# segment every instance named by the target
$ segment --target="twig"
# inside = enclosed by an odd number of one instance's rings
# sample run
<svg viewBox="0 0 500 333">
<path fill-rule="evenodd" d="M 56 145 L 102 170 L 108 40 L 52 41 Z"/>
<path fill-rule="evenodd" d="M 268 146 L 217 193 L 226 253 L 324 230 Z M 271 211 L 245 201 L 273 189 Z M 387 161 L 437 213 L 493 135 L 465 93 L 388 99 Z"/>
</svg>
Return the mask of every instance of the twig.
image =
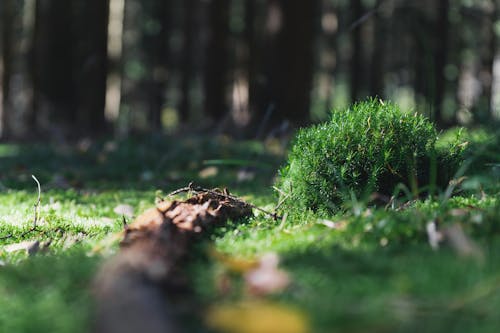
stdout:
<svg viewBox="0 0 500 333">
<path fill-rule="evenodd" d="M 19 235 L 19 238 L 22 238 L 28 234 L 36 230 L 37 229 L 37 225 L 39 218 L 40 213 L 41 193 L 41 187 L 40 183 L 37 178 L 33 175 L 31 177 L 33 178 L 37 185 L 38 192 L 38 196 L 37 200 L 34 205 L 34 214 L 33 223 L 32 227 L 25 231 Z M 14 237 L 13 233 L 8 235 L 0 237 L 0 240 L 4 240 L 9 239 Z"/>
<path fill-rule="evenodd" d="M 36 228 L 39 217 L 40 208 L 41 196 L 41 187 L 40 183 L 37 178 L 34 175 L 30 176 L 34 179 L 37 184 L 38 192 L 38 198 L 35 204 L 34 205 L 34 214 L 33 227 L 31 228 L 35 229 Z"/>
<path fill-rule="evenodd" d="M 5 240 L 13 237 L 13 234 L 10 234 L 0 237 L 0 240 Z"/>
</svg>

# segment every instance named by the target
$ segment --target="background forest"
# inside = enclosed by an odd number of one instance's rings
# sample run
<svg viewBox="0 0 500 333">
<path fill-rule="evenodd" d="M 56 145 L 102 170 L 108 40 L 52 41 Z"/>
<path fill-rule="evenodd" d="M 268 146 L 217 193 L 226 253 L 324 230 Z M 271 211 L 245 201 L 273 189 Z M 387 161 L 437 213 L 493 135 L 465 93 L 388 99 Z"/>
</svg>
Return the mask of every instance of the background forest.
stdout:
<svg viewBox="0 0 500 333">
<path fill-rule="evenodd" d="M 75 137 L 113 134 L 122 137 L 139 132 L 168 132 L 179 128 L 195 130 L 214 130 L 241 138 L 254 138 L 289 125 L 293 127 L 324 119 L 332 107 L 342 107 L 367 96 L 378 96 L 399 103 L 403 109 L 415 108 L 431 118 L 442 128 L 458 124 L 488 123 L 500 119 L 500 4 L 498 0 L 308 0 L 173 0 L 163 1 L 107 0 L 70 1 L 52 0 L 2 0 L 0 4 L 0 138 L 9 140 L 40 138 L 59 140 Z"/>
</svg>

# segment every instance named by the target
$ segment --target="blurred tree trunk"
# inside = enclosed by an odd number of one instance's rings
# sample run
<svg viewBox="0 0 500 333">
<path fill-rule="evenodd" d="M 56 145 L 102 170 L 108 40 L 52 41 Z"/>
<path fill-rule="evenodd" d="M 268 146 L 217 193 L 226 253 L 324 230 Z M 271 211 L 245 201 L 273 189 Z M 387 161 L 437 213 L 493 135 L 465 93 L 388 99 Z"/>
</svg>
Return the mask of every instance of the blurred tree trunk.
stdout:
<svg viewBox="0 0 500 333">
<path fill-rule="evenodd" d="M 414 42 L 414 55 L 413 59 L 414 73 L 414 79 L 413 86 L 415 93 L 417 106 L 418 105 L 424 109 L 431 101 L 428 100 L 430 92 L 429 92 L 431 84 L 430 83 L 429 76 L 432 72 L 430 69 L 430 64 L 431 50 L 434 46 L 428 36 L 433 31 L 430 27 L 431 22 L 427 19 L 421 10 L 417 10 L 414 14 L 406 18 L 406 20 L 410 20 L 411 32 Z"/>
<path fill-rule="evenodd" d="M 73 20 L 70 1 L 46 0 L 37 0 L 36 5 L 36 18 L 34 68 L 35 106 L 38 115 L 37 120 L 42 129 L 61 139 L 69 133 L 71 125 L 77 123 L 75 99 L 73 69 L 73 56 L 74 52 L 72 48 L 73 36 Z"/>
<path fill-rule="evenodd" d="M 207 46 L 207 58 L 205 66 L 204 86 L 205 104 L 205 114 L 215 121 L 221 120 L 227 114 L 228 108 L 227 96 L 228 70 L 229 70 L 228 61 L 229 25 L 229 0 L 211 0 L 208 7 L 209 15 L 209 33 Z"/>
<path fill-rule="evenodd" d="M 148 121 L 152 129 L 159 130 L 162 128 L 161 115 L 164 107 L 167 82 L 169 54 L 168 43 L 170 32 L 170 14 L 172 5 L 170 0 L 153 1 L 147 9 L 149 11 L 151 28 L 145 31 L 144 43 L 146 47 L 146 56 L 147 65 L 150 69 L 146 84 L 147 90 L 147 94 L 149 121 Z"/>
<path fill-rule="evenodd" d="M 3 56 L 4 71 L 3 76 L 3 135 L 8 138 L 21 139 L 26 138 L 33 135 L 34 125 L 33 121 L 34 117 L 33 108 L 33 89 L 31 71 L 31 57 L 33 39 L 34 5 L 34 1 L 25 1 L 3 0 L 3 43 L 4 45 Z"/>
<path fill-rule="evenodd" d="M 109 0 L 87 0 L 84 2 L 74 2 L 73 14 L 76 19 L 75 23 L 76 27 L 75 35 L 73 39 L 75 53 L 74 78 L 75 86 L 76 122 L 78 127 L 84 134 L 89 135 L 100 133 L 105 130 L 105 103 L 107 68 L 107 34 L 109 11 Z M 88 24 L 88 19 L 92 17 L 92 24 Z"/>
<path fill-rule="evenodd" d="M 362 18 L 363 14 L 363 7 L 362 0 L 350 0 L 351 7 L 352 21 L 354 25 L 351 32 L 352 36 L 352 51 L 350 67 L 350 88 L 351 102 L 357 101 L 360 96 L 360 84 L 362 77 L 363 70 L 362 67 L 362 34 L 361 25 L 356 23 L 356 22 Z"/>
<path fill-rule="evenodd" d="M 448 17 L 449 7 L 449 0 L 437 0 L 437 20 L 434 39 L 435 44 L 433 48 L 434 50 L 434 90 L 431 94 L 432 98 L 432 106 L 434 119 L 438 126 L 439 127 L 445 127 L 442 111 L 443 100 L 445 93 L 446 81 L 444 73 L 447 62 L 448 44 L 448 39 L 449 21 Z"/>
<path fill-rule="evenodd" d="M 276 108 L 277 112 L 286 116 L 294 126 L 301 126 L 307 124 L 310 118 L 310 97 L 312 86 L 314 63 L 314 53 L 316 26 L 319 4 L 319 0 L 299 1 L 282 0 L 283 16 L 283 27 L 278 38 L 278 51 L 275 65 L 277 69 L 273 89 L 276 93 Z"/>
<path fill-rule="evenodd" d="M 371 61 L 370 88 L 370 95 L 375 96 L 384 97 L 384 85 L 385 65 L 384 56 L 386 47 L 387 31 L 387 19 L 382 7 L 384 0 L 377 0 L 375 5 L 373 18 L 374 22 L 373 35 L 373 47 Z"/>
<path fill-rule="evenodd" d="M 491 65 L 491 76 L 490 109 L 489 107 L 491 118 L 496 122 L 500 122 L 500 32 L 497 31 L 492 31 L 491 49 L 493 53 L 493 57 Z M 494 23 L 500 21 L 500 3 L 494 2 L 493 20 L 492 21 L 493 23 L 491 27 L 494 30 Z"/>
<path fill-rule="evenodd" d="M 329 114 L 329 113 L 333 106 L 333 92 L 335 81 L 336 71 L 338 67 L 339 56 L 338 51 L 338 37 L 337 39 L 339 25 L 338 20 L 339 8 L 330 1 L 328 0 L 323 0 L 323 4 L 322 15 L 323 13 L 322 24 L 323 36 L 325 45 L 322 57 L 321 58 L 321 69 L 324 73 L 325 87 L 326 90 L 323 97 L 325 101 L 325 114 Z"/>
<path fill-rule="evenodd" d="M 191 106 L 190 99 L 191 84 L 193 75 L 193 49 L 195 21 L 195 0 L 183 0 L 184 5 L 182 26 L 183 32 L 183 42 L 180 61 L 181 63 L 181 81 L 180 85 L 181 93 L 181 99 L 179 107 L 179 117 L 182 123 L 186 123 L 189 118 Z"/>
<path fill-rule="evenodd" d="M 488 110 L 486 118 L 490 121 L 495 119 L 494 105 L 493 101 L 495 92 L 493 88 L 495 76 L 495 60 L 498 50 L 498 40 L 500 36 L 497 36 L 495 29 L 495 25 L 500 18 L 498 13 L 500 4 L 496 1 L 494 1 L 489 12 L 486 12 L 483 22 L 483 30 L 489 41 L 485 43 L 487 45 L 483 50 L 483 72 L 488 74 L 479 75 L 483 85 L 485 98 L 484 99 L 485 104 L 484 108 Z"/>
<path fill-rule="evenodd" d="M 257 134 L 257 129 L 259 120 L 263 115 L 263 100 L 267 103 L 263 95 L 264 87 L 266 84 L 263 80 L 264 75 L 263 70 L 263 56 L 264 52 L 262 44 L 262 36 L 267 33 L 267 29 L 261 29 L 263 20 L 259 14 L 258 7 L 259 3 L 254 0 L 245 0 L 244 14 L 245 26 L 243 34 L 243 38 L 247 49 L 247 63 L 246 61 L 248 84 L 248 105 L 249 121 L 243 131 L 243 135 L 250 138 L 254 138 Z"/>
<path fill-rule="evenodd" d="M 6 136 L 5 127 L 5 122 L 4 93 L 8 90 L 7 83 L 7 71 L 8 69 L 6 65 L 10 52 L 9 46 L 10 42 L 10 26 L 11 28 L 10 20 L 12 17 L 9 12 L 9 1 L 2 1 L 0 4 L 0 140 Z"/>
<path fill-rule="evenodd" d="M 312 88 L 315 38 L 317 17 L 319 6 L 319 0 L 304 1 L 272 0 L 268 3 L 263 45 L 251 45 L 250 57 L 256 59 L 259 68 L 257 77 L 250 82 L 250 98 L 251 122 L 250 127 L 255 132 L 256 127 L 261 132 L 272 128 L 286 120 L 290 121 L 293 126 L 301 126 L 308 123 L 310 119 L 310 96 Z"/>
</svg>

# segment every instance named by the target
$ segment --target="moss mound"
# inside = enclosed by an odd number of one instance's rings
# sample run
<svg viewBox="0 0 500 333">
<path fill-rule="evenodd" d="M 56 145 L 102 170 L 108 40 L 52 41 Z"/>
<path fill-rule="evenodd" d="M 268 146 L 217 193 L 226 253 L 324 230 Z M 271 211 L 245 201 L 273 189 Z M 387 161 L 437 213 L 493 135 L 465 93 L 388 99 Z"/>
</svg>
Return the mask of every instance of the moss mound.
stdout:
<svg viewBox="0 0 500 333">
<path fill-rule="evenodd" d="M 458 163 L 457 153 L 450 149 L 436 150 L 437 131 L 432 123 L 422 115 L 402 112 L 397 105 L 379 100 L 371 99 L 353 105 L 345 110 L 337 110 L 332 112 L 330 121 L 300 130 L 297 135 L 290 151 L 288 164 L 281 169 L 277 186 L 287 195 L 285 204 L 288 208 L 331 213 L 335 212 L 344 201 L 353 197 L 362 198 L 376 192 L 392 196 L 398 184 L 403 184 L 415 191 L 421 191 L 423 187 L 436 184 L 436 180 L 447 183 Z"/>
</svg>

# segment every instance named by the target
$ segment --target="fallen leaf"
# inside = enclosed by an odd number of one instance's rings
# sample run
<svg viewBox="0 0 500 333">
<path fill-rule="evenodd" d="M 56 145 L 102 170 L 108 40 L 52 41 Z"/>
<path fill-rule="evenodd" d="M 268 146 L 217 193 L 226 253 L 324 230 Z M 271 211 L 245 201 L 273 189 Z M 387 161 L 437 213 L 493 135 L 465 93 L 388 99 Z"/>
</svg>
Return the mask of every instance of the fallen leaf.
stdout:
<svg viewBox="0 0 500 333">
<path fill-rule="evenodd" d="M 317 221 L 319 222 L 318 223 L 323 225 L 331 229 L 342 230 L 344 230 L 346 227 L 348 222 L 345 220 L 336 221 L 336 222 L 329 220 L 321 219 Z"/>
<path fill-rule="evenodd" d="M 469 214 L 470 210 L 461 208 L 454 208 L 456 209 L 451 209 L 449 212 L 450 215 L 454 217 L 458 217 L 465 216 L 468 214 Z"/>
<path fill-rule="evenodd" d="M 457 223 L 443 229 L 443 234 L 446 239 L 450 244 L 453 249 L 457 252 L 457 254 L 463 257 L 468 257 L 477 259 L 482 260 L 484 256 L 479 246 L 471 239 L 466 235 L 462 228 L 460 224 Z"/>
<path fill-rule="evenodd" d="M 259 266 L 257 268 L 250 271 L 245 274 L 245 280 L 246 286 L 249 292 L 254 295 L 265 295 L 282 291 L 290 284 L 290 279 L 288 275 L 285 271 L 278 268 L 279 262 L 279 258 L 277 254 L 273 253 L 270 253 L 265 255 L 261 258 Z"/>
<path fill-rule="evenodd" d="M 25 251 L 29 254 L 36 253 L 34 252 L 38 251 L 39 245 L 39 241 L 25 241 L 21 242 L 8 245 L 4 247 L 4 251 L 8 253 L 20 251 Z"/>
<path fill-rule="evenodd" d="M 125 204 L 121 204 L 117 206 L 116 206 L 113 211 L 117 214 L 120 215 L 122 215 L 126 217 L 131 218 L 134 216 L 134 209 L 132 206 Z"/>
<path fill-rule="evenodd" d="M 223 332 L 238 333 L 306 333 L 310 331 L 306 316 L 300 311 L 275 303 L 260 301 L 247 301 L 234 304 L 216 305 L 208 310 L 206 318 L 206 322 L 209 327 Z"/>
<path fill-rule="evenodd" d="M 431 221 L 427 223 L 426 228 L 428 239 L 430 245 L 433 250 L 437 250 L 439 247 L 440 242 L 444 239 L 443 234 L 439 231 L 437 230 L 437 226 L 435 221 Z"/>
<path fill-rule="evenodd" d="M 237 173 L 237 182 L 239 183 L 251 181 L 255 179 L 256 174 L 255 170 L 247 168 L 241 168 Z"/>
<path fill-rule="evenodd" d="M 217 175 L 218 173 L 218 168 L 214 166 L 210 166 L 201 170 L 198 175 L 199 175 L 200 178 L 204 179 L 213 177 Z"/>
<path fill-rule="evenodd" d="M 244 273 L 256 268 L 259 266 L 259 262 L 257 260 L 253 260 L 233 257 L 219 252 L 215 250 L 211 250 L 210 255 L 214 258 L 220 263 L 227 269 L 235 273 Z"/>
</svg>

